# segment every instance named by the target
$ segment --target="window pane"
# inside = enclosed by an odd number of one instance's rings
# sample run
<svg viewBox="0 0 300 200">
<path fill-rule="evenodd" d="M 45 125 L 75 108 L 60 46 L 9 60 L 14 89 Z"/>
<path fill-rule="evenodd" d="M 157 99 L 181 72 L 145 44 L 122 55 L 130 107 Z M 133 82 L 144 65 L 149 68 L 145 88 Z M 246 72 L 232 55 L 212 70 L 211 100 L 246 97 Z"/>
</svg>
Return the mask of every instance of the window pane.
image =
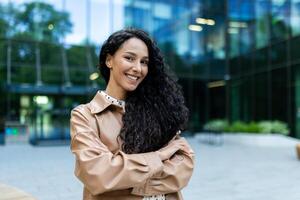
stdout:
<svg viewBox="0 0 300 200">
<path fill-rule="evenodd" d="M 287 101 L 288 97 L 287 76 L 287 68 L 281 68 L 279 69 L 274 70 L 271 72 L 272 82 L 271 86 L 272 88 L 272 98 L 270 102 L 272 105 L 272 112 L 271 117 L 272 115 L 272 120 L 279 120 L 287 122 L 288 121 L 287 116 L 288 112 L 287 111 L 287 105 L 288 107 Z"/>
<path fill-rule="evenodd" d="M 256 3 L 256 46 L 258 48 L 264 47 L 268 45 L 270 35 L 269 24 L 269 17 L 270 1 L 268 0 L 257 0 Z"/>
<path fill-rule="evenodd" d="M 269 107 L 269 99 L 268 78 L 268 74 L 266 73 L 258 73 L 260 74 L 256 74 L 254 78 L 255 79 L 254 84 L 254 88 L 255 94 L 254 92 L 255 97 L 254 106 L 255 113 L 254 120 L 257 121 L 264 120 L 268 119 L 269 115 L 268 111 Z"/>
<path fill-rule="evenodd" d="M 271 58 L 271 66 L 272 68 L 277 67 L 276 65 L 280 64 L 284 65 L 287 61 L 287 41 L 282 41 L 271 45 L 270 50 L 271 48 L 270 60 Z"/>
<path fill-rule="evenodd" d="M 247 53 L 251 50 L 254 43 L 253 41 L 254 23 L 254 17 L 255 19 L 254 10 L 254 1 L 247 0 L 239 1 L 234 0 L 236 1 L 231 0 L 229 5 L 229 14 L 230 20 L 228 26 L 228 32 L 230 35 L 231 49 L 231 51 L 230 55 L 233 56 Z"/>
<path fill-rule="evenodd" d="M 290 44 L 291 50 L 290 49 L 292 61 L 295 62 L 300 61 L 300 55 L 299 51 L 300 43 L 300 36 L 296 36 L 298 37 L 292 37 L 291 40 Z"/>
<path fill-rule="evenodd" d="M 280 40 L 287 39 L 289 33 L 289 29 L 290 25 L 289 20 L 290 20 L 289 15 L 290 10 L 289 5 L 289 0 L 272 0 L 272 7 L 271 12 L 272 10 L 271 33 L 271 38 L 272 42 Z"/>
<path fill-rule="evenodd" d="M 86 21 L 87 13 L 86 11 L 87 1 L 83 0 L 76 0 L 75 4 L 73 0 L 65 0 L 65 11 L 69 13 L 71 22 L 73 24 L 72 33 L 68 34 L 66 38 L 65 42 L 69 44 L 76 44 L 83 43 L 86 41 L 87 35 L 87 26 Z"/>
<path fill-rule="evenodd" d="M 291 20 L 292 34 L 293 36 L 298 35 L 300 35 L 300 22 L 299 24 L 300 20 L 300 0 L 291 0 Z"/>
</svg>

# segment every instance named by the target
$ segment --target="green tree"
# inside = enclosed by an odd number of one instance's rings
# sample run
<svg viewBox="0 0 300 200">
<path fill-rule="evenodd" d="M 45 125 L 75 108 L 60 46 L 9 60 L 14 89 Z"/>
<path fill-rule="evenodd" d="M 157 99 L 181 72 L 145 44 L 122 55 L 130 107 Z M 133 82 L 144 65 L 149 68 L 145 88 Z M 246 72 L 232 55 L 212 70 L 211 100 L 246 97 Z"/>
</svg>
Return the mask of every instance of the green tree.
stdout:
<svg viewBox="0 0 300 200">
<path fill-rule="evenodd" d="M 19 12 L 18 8 L 12 3 L 7 3 L 9 4 L 0 4 L 0 37 L 3 38 L 9 38 L 13 36 L 16 32 L 16 28 L 15 30 L 16 24 L 16 17 Z"/>
<path fill-rule="evenodd" d="M 12 58 L 14 62 L 21 63 L 26 63 L 30 64 L 35 63 L 35 56 L 36 43 L 33 41 L 43 41 L 39 46 L 40 52 L 40 56 L 42 65 L 57 65 L 61 66 L 61 49 L 54 43 L 59 43 L 67 34 L 71 32 L 72 28 L 72 24 L 70 20 L 68 12 L 58 11 L 51 5 L 46 3 L 38 2 L 31 2 L 29 3 L 25 3 L 18 7 L 18 10 L 14 9 L 14 25 L 12 32 L 12 38 L 15 39 L 12 45 L 13 50 L 12 53 Z"/>
<path fill-rule="evenodd" d="M 7 31 L 9 26 L 7 21 L 5 19 L 5 14 L 6 14 L 4 6 L 0 4 L 0 36 L 1 38 L 6 36 L 6 31 Z"/>
<path fill-rule="evenodd" d="M 16 16 L 17 25 L 16 28 L 19 31 L 16 35 L 17 38 L 23 38 L 36 40 L 40 40 L 52 42 L 60 42 L 64 38 L 66 34 L 70 33 L 72 30 L 72 24 L 69 18 L 69 13 L 62 11 L 58 11 L 51 5 L 46 3 L 38 2 L 31 2 L 23 4 L 23 9 L 19 11 L 19 12 Z"/>
<path fill-rule="evenodd" d="M 186 72 L 187 68 L 185 62 L 183 62 L 182 58 L 178 55 L 175 48 L 173 43 L 169 41 L 163 43 L 159 43 L 159 46 L 165 56 L 166 62 L 170 67 L 173 70 L 178 74 Z"/>
</svg>

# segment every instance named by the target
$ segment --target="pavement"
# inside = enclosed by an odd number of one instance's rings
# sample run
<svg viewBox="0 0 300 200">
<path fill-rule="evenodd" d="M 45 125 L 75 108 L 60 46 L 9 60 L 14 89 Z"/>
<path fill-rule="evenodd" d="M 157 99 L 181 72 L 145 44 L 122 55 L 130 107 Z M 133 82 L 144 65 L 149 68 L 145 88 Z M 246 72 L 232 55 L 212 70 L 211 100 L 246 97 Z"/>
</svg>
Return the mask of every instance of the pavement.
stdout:
<svg viewBox="0 0 300 200">
<path fill-rule="evenodd" d="M 183 191 L 184 200 L 264 200 L 268 199 L 273 200 L 300 200 L 300 162 L 297 158 L 295 146 L 300 141 L 295 139 L 278 135 L 254 135 L 240 134 L 236 135 L 228 134 L 221 136 L 210 137 L 205 134 L 198 135 L 186 138 L 196 152 L 196 163 L 194 173 L 189 184 Z M 82 199 L 82 185 L 76 178 L 73 173 L 74 169 L 74 158 L 70 151 L 69 146 L 32 146 L 28 144 L 7 144 L 0 147 L 0 183 L 15 187 L 33 196 L 39 200 L 78 200 Z M 219 138 L 222 143 L 215 143 Z"/>
<path fill-rule="evenodd" d="M 16 188 L 3 184 L 0 183 L 0 192 L 1 194 L 0 199 L 3 200 L 36 200 L 35 198 L 28 194 Z"/>
</svg>

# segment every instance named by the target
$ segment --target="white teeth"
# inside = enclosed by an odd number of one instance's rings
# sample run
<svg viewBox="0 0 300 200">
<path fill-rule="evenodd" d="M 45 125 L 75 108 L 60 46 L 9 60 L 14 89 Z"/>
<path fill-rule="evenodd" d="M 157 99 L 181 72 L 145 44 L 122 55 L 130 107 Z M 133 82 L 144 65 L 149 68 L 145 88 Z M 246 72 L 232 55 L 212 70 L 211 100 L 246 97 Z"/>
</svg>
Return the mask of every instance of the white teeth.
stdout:
<svg viewBox="0 0 300 200">
<path fill-rule="evenodd" d="M 127 75 L 128 78 L 132 80 L 137 80 L 139 78 L 134 76 L 128 75 Z"/>
</svg>

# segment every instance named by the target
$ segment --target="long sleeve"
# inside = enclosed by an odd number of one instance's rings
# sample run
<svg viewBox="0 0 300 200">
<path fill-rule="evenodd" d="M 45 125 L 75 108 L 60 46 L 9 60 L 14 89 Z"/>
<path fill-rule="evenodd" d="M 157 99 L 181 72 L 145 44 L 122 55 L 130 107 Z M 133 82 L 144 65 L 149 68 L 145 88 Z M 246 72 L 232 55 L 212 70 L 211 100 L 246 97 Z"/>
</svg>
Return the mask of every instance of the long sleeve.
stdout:
<svg viewBox="0 0 300 200">
<path fill-rule="evenodd" d="M 162 170 L 163 166 L 158 154 L 156 152 L 152 152 L 139 154 L 125 154 L 124 152 L 120 151 L 114 154 L 102 143 L 98 135 L 97 131 L 90 126 L 90 119 L 83 114 L 80 110 L 72 110 L 71 119 L 71 149 L 76 158 L 75 170 L 75 174 L 92 194 L 95 195 L 110 191 L 130 188 L 139 186 L 145 184 L 147 179 Z"/>
<path fill-rule="evenodd" d="M 152 177 L 148 179 L 144 186 L 140 186 L 133 188 L 132 194 L 144 196 L 143 195 L 165 194 L 170 193 L 177 192 L 187 185 L 193 172 L 194 164 L 194 153 L 184 138 L 179 138 L 186 142 L 190 149 L 189 152 L 179 151 L 170 159 L 163 162 L 163 171 L 159 172 Z"/>
</svg>

